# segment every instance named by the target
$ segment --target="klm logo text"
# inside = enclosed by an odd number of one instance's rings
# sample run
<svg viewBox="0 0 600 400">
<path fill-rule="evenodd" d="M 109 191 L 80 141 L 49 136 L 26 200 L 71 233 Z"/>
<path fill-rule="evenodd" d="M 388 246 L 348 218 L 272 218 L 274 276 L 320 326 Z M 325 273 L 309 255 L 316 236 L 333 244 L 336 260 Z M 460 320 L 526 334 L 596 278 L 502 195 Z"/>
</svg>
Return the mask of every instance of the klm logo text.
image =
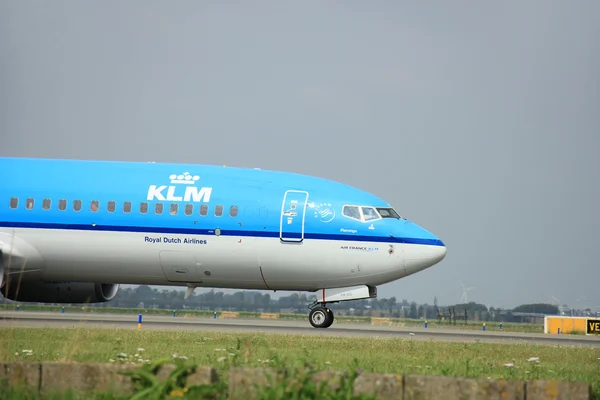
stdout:
<svg viewBox="0 0 600 400">
<path fill-rule="evenodd" d="M 151 185 L 148 190 L 147 199 L 149 201 L 155 200 L 162 201 L 170 201 L 177 202 L 181 201 L 190 202 L 209 202 L 212 191 L 212 188 L 208 188 L 204 187 L 200 188 L 193 186 L 181 187 L 181 186 Z"/>
</svg>

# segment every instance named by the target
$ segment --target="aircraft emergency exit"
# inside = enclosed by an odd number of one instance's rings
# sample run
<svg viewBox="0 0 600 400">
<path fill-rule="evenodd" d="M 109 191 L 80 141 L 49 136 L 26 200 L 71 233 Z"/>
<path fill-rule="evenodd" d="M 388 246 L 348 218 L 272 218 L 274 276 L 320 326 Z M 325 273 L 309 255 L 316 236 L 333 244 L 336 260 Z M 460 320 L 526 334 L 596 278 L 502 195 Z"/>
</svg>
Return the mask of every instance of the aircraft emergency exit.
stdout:
<svg viewBox="0 0 600 400">
<path fill-rule="evenodd" d="M 4 171 L 0 187 L 0 290 L 7 299 L 24 302 L 72 303 L 107 302 L 115 297 L 121 284 L 174 285 L 187 287 L 186 299 L 196 287 L 316 292 L 317 300 L 310 307 L 309 320 L 313 327 L 326 328 L 333 324 L 334 316 L 327 304 L 343 301 L 377 297 L 377 286 L 406 277 L 440 262 L 446 256 L 446 246 L 435 235 L 402 217 L 391 205 L 374 195 L 341 183 L 306 175 L 257 169 L 185 164 L 16 158 L 0 158 L 0 170 Z"/>
</svg>

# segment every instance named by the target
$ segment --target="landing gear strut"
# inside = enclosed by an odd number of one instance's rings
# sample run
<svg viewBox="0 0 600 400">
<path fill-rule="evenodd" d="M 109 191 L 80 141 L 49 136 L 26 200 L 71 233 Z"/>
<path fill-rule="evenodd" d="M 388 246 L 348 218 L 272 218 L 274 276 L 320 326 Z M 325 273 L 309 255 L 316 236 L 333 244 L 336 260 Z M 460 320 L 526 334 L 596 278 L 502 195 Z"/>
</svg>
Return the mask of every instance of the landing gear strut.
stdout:
<svg viewBox="0 0 600 400">
<path fill-rule="evenodd" d="M 332 311 L 323 303 L 318 303 L 315 305 L 313 305 L 309 314 L 309 321 L 313 327 L 318 328 L 327 328 L 331 326 L 334 320 L 334 315 Z"/>
<path fill-rule="evenodd" d="M 315 290 L 317 295 L 315 300 L 312 304 L 308 306 L 311 310 L 309 314 L 309 321 L 314 328 L 327 328 L 331 326 L 334 320 L 333 312 L 325 304 L 338 303 L 342 301 L 356 300 L 377 297 L 377 292 L 376 287 L 364 285 L 358 285 L 360 286 L 333 288 L 326 288 Z"/>
</svg>

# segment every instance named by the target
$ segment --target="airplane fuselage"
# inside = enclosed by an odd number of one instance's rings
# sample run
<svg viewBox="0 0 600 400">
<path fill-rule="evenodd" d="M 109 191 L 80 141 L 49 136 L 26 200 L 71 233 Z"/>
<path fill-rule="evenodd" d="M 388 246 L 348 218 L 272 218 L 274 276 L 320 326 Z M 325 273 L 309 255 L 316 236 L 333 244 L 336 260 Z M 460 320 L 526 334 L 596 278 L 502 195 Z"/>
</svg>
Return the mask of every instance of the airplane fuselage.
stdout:
<svg viewBox="0 0 600 400">
<path fill-rule="evenodd" d="M 391 205 L 374 195 L 340 183 L 298 174 L 253 169 L 181 164 L 0 158 L 0 168 L 5 172 L 0 189 L 0 246 L 5 282 L 31 283 L 37 292 L 53 282 L 79 282 L 116 284 L 178 285 L 192 287 L 311 291 L 362 286 L 373 287 L 411 275 L 442 260 L 446 252 L 444 244 L 430 232 L 399 216 Z"/>
</svg>

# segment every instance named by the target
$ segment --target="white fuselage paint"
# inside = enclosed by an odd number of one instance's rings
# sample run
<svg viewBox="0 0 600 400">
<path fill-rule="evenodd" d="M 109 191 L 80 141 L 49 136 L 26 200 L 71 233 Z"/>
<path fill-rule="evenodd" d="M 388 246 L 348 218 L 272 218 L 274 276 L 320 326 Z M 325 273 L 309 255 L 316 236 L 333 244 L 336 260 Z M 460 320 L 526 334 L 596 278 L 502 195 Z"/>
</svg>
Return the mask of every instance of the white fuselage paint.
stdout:
<svg viewBox="0 0 600 400">
<path fill-rule="evenodd" d="M 437 246 L 359 242 L 328 240 L 306 240 L 302 243 L 281 243 L 278 238 L 262 238 L 229 236 L 59 230 L 17 228 L 0 230 L 0 239 L 5 255 L 11 248 L 11 242 L 22 254 L 15 256 L 15 265 L 6 265 L 8 272 L 32 271 L 22 275 L 23 281 L 40 278 L 47 281 L 104 282 L 127 284 L 169 285 L 249 289 L 292 290 L 311 290 L 359 285 L 376 286 L 399 279 L 428 267 L 441 249 Z M 17 246 L 16 243 L 27 243 L 29 247 Z M 185 239 L 194 239 L 189 243 L 184 243 Z M 16 265 L 18 260 L 25 261 Z"/>
</svg>

